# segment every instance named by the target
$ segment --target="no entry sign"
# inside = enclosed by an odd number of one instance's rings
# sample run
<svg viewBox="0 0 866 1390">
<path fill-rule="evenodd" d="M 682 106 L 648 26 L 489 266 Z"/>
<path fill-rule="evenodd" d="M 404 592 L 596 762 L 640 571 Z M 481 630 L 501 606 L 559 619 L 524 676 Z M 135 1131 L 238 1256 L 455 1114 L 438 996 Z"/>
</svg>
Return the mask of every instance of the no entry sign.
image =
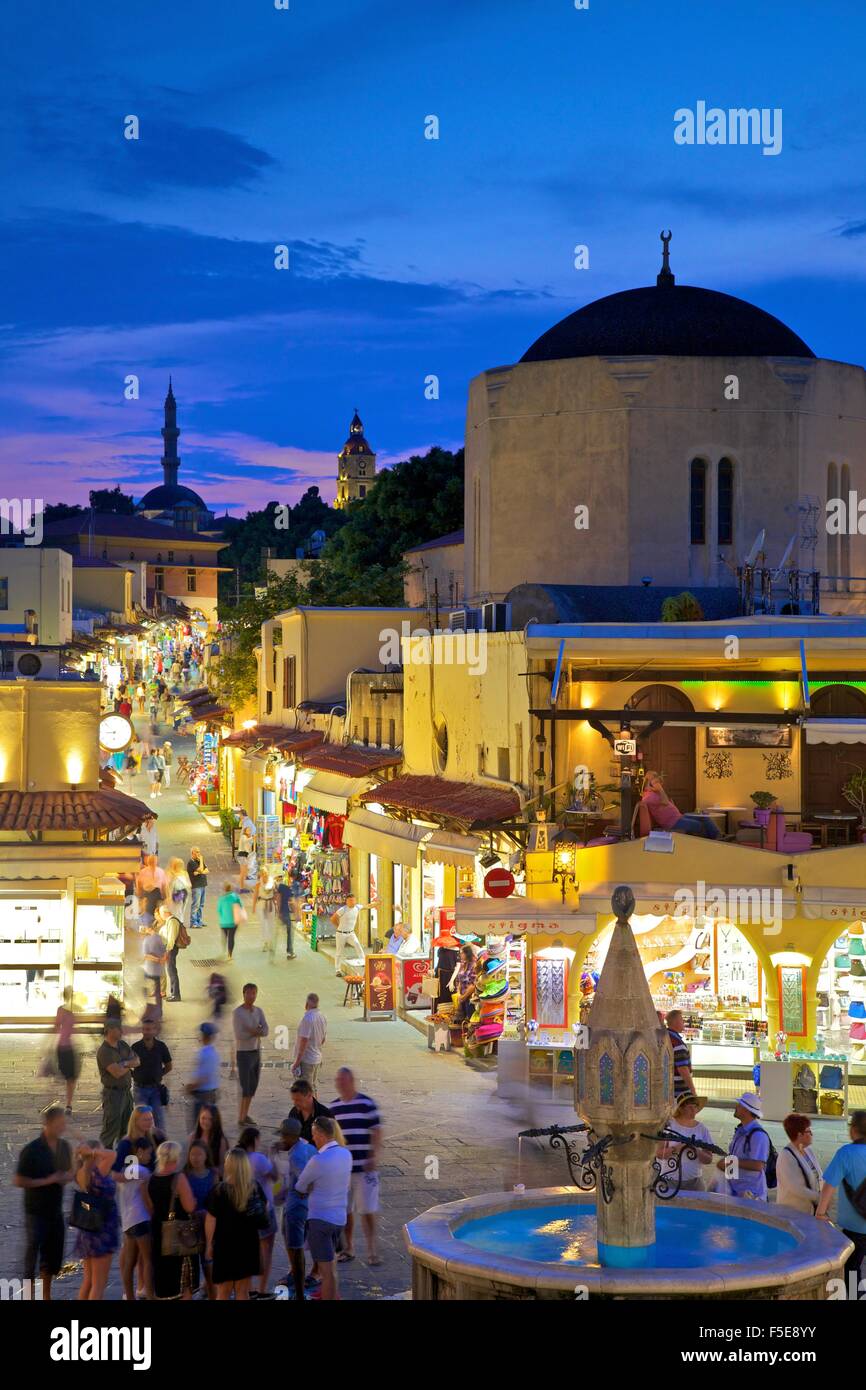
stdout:
<svg viewBox="0 0 866 1390">
<path fill-rule="evenodd" d="M 487 894 L 495 898 L 504 898 L 509 896 L 513 893 L 515 886 L 514 875 L 508 870 L 498 865 L 488 871 L 484 879 L 484 887 Z"/>
</svg>

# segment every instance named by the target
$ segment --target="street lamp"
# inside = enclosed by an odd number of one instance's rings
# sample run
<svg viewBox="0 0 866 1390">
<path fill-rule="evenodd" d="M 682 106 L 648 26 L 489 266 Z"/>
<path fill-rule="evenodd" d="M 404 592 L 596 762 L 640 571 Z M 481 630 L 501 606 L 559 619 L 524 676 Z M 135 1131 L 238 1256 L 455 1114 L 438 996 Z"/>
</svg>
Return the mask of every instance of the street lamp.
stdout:
<svg viewBox="0 0 866 1390">
<path fill-rule="evenodd" d="M 570 883 L 577 888 L 575 871 L 576 865 L 576 843 L 572 841 L 564 841 L 556 843 L 554 851 L 553 881 L 561 883 L 562 903 L 566 902 L 566 885 Z"/>
</svg>

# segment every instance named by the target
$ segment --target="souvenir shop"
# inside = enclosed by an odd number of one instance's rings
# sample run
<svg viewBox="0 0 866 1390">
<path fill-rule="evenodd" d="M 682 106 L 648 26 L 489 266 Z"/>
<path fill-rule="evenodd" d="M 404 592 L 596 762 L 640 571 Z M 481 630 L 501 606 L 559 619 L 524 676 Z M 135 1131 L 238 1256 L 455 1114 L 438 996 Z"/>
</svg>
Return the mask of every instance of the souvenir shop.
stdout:
<svg viewBox="0 0 866 1390">
<path fill-rule="evenodd" d="M 303 785 L 297 787 L 293 834 L 291 838 L 293 862 L 308 878 L 309 901 L 312 908 L 309 925 L 312 939 L 316 942 L 334 938 L 336 930 L 329 919 L 352 891 L 349 849 L 344 842 L 344 829 L 348 812 L 348 795 L 360 789 L 364 784 L 346 786 L 347 779 L 331 774 L 304 770 Z"/>
<path fill-rule="evenodd" d="M 818 978 L 818 1004 L 816 1020 L 816 1033 L 827 1049 L 839 1053 L 847 1053 L 850 1063 L 866 1067 L 866 934 L 863 921 L 853 920 L 843 927 L 822 963 Z"/>
<path fill-rule="evenodd" d="M 200 810 L 217 813 L 219 807 L 220 769 L 219 751 L 220 747 L 221 727 L 219 721 L 209 720 L 195 724 L 195 752 L 190 761 L 190 771 L 187 786 L 188 796 Z"/>
</svg>

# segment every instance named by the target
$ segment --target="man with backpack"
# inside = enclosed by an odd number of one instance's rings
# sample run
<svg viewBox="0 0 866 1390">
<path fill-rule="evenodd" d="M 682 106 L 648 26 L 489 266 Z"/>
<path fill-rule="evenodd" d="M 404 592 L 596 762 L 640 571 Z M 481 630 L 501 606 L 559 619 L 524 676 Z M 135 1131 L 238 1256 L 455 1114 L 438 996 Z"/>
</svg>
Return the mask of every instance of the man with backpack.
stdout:
<svg viewBox="0 0 866 1390">
<path fill-rule="evenodd" d="M 852 1112 L 849 1122 L 850 1142 L 838 1149 L 825 1172 L 821 1195 L 815 1214 L 818 1219 L 826 1220 L 833 1197 L 838 1188 L 837 1223 L 854 1245 L 854 1250 L 846 1263 L 845 1272 L 849 1290 L 849 1298 L 858 1299 L 866 1289 L 860 1281 L 866 1282 L 866 1110 Z M 855 1281 L 850 1279 L 851 1274 L 855 1274 Z"/>
<path fill-rule="evenodd" d="M 173 913 L 171 906 L 167 903 L 162 903 L 157 909 L 157 924 L 159 933 L 165 943 L 166 953 L 166 967 L 170 992 L 166 998 L 166 1002 L 181 1002 L 180 984 L 177 968 L 177 952 L 190 944 L 190 938 L 182 920 Z"/>
<path fill-rule="evenodd" d="M 776 1152 L 766 1131 L 759 1123 L 762 1116 L 762 1102 L 756 1093 L 744 1093 L 735 1104 L 734 1114 L 739 1123 L 732 1137 L 728 1155 L 716 1164 L 727 1176 L 726 1189 L 729 1195 L 767 1202 L 768 1188 L 776 1186 Z"/>
</svg>

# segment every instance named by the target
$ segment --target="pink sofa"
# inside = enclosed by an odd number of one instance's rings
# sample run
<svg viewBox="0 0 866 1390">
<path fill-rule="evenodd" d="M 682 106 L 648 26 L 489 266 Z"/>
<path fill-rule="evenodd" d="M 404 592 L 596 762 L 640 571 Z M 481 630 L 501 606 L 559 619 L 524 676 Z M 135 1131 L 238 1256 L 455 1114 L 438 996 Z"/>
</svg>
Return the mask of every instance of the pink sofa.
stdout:
<svg viewBox="0 0 866 1390">
<path fill-rule="evenodd" d="M 806 832 L 787 830 L 785 823 L 785 814 L 782 809 L 774 808 L 770 813 L 769 825 L 767 829 L 765 847 L 769 850 L 781 853 L 796 853 L 811 850 L 813 846 L 813 836 Z"/>
</svg>

